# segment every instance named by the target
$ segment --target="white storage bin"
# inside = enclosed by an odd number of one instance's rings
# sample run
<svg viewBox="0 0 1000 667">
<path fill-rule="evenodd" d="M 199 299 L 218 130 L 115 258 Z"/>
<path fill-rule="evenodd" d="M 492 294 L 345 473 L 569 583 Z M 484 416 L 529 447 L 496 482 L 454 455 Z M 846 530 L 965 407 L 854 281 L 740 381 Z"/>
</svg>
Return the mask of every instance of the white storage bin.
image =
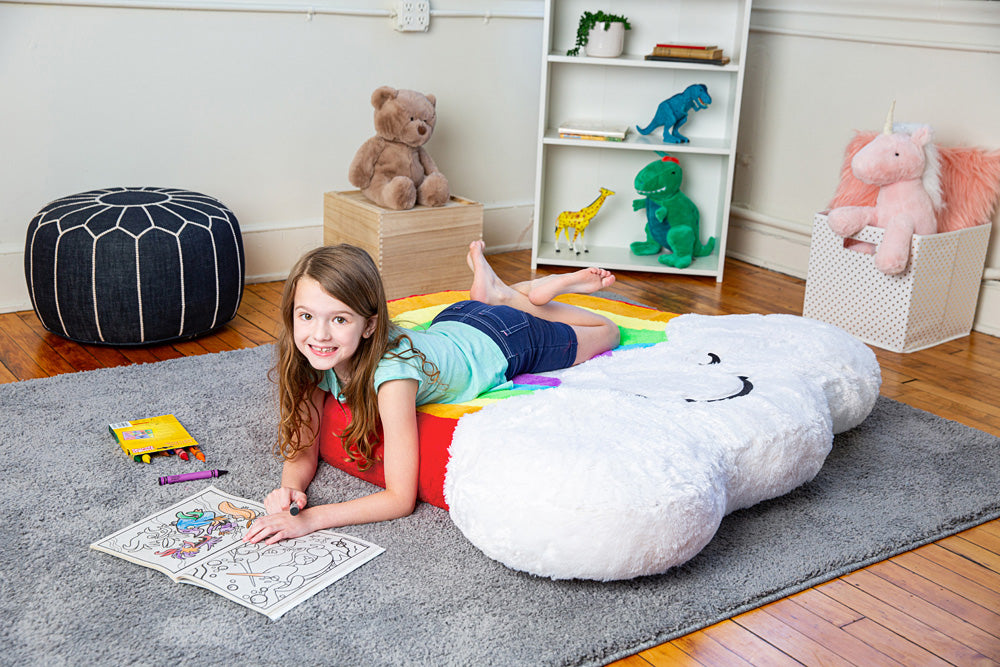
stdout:
<svg viewBox="0 0 1000 667">
<path fill-rule="evenodd" d="M 895 352 L 911 352 L 967 335 L 971 330 L 977 304 L 991 225 L 985 224 L 952 232 L 912 237 L 910 264 L 904 273 L 888 276 L 875 268 L 872 255 L 844 248 L 844 239 L 830 230 L 825 213 L 815 215 L 809 261 L 803 315 L 839 326 L 869 344 Z M 852 238 L 877 245 L 882 241 L 883 229 L 867 227 Z"/>
</svg>

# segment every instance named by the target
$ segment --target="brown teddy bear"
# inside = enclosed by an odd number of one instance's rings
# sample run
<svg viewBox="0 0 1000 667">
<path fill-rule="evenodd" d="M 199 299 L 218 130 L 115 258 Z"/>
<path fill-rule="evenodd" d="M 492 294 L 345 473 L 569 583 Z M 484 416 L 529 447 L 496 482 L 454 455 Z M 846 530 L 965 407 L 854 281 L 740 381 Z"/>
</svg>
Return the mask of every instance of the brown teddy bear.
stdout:
<svg viewBox="0 0 1000 667">
<path fill-rule="evenodd" d="M 449 201 L 449 188 L 447 180 L 441 173 L 423 146 L 431 137 L 436 123 L 435 96 L 410 90 L 398 90 L 385 85 L 373 91 L 371 101 L 374 108 L 374 121 L 376 136 L 370 138 L 359 148 L 349 168 L 349 181 L 369 199 L 385 208 L 397 210 L 411 209 L 417 203 L 427 206 L 441 206 Z"/>
</svg>

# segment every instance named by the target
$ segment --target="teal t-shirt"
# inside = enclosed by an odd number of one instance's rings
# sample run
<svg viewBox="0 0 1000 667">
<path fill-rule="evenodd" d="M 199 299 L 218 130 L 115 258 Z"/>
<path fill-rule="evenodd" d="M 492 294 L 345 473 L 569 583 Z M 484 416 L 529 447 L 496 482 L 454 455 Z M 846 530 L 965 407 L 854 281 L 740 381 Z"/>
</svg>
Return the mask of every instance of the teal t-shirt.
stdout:
<svg viewBox="0 0 1000 667">
<path fill-rule="evenodd" d="M 415 379 L 418 383 L 416 404 L 439 403 L 461 403 L 472 399 L 482 393 L 506 384 L 507 361 L 498 346 L 485 334 L 471 326 L 460 322 L 446 321 L 433 324 L 424 331 L 410 330 L 405 331 L 412 341 L 413 347 L 423 353 L 437 368 L 440 374 L 438 382 L 432 382 L 424 371 L 419 357 L 409 358 L 384 357 L 379 363 L 374 374 L 376 392 L 383 382 L 396 379 Z M 343 401 L 338 379 L 332 369 L 324 372 L 319 387 L 334 394 Z M 410 346 L 403 339 L 393 352 L 408 350 Z"/>
</svg>

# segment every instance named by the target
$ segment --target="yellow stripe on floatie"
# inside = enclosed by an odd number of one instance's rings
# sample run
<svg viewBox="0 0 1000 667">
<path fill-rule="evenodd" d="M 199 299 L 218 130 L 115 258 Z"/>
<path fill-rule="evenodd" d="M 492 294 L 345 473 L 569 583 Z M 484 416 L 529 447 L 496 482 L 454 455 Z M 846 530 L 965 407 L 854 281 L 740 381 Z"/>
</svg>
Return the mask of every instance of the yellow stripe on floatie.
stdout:
<svg viewBox="0 0 1000 667">
<path fill-rule="evenodd" d="M 394 319 L 405 312 L 409 320 L 417 320 L 417 316 L 409 311 L 419 311 L 426 309 L 438 308 L 425 321 L 429 322 L 443 307 L 455 302 L 469 299 L 469 292 L 465 290 L 457 290 L 453 291 L 445 291 L 422 295 L 412 296 L 394 300 L 388 302 L 389 316 Z"/>
<path fill-rule="evenodd" d="M 678 315 L 646 307 L 589 295 L 562 295 L 555 300 L 582 307 L 607 317 L 623 328 L 639 330 L 662 330 L 666 323 Z M 470 296 L 467 291 L 447 291 L 430 294 L 408 297 L 389 302 L 389 314 L 397 324 L 410 328 L 429 324 L 437 314 L 452 303 L 466 299 Z"/>
<path fill-rule="evenodd" d="M 645 328 L 650 329 L 661 328 L 651 324 L 639 325 L 639 322 L 656 323 L 665 323 L 678 315 L 674 313 L 669 313 L 652 308 L 590 295 L 561 295 L 555 300 L 583 307 L 600 313 L 608 317 L 620 325 L 632 328 Z"/>
<path fill-rule="evenodd" d="M 466 414 L 475 412 L 481 409 L 482 405 L 472 405 L 471 402 L 462 404 L 426 404 L 418 407 L 417 410 L 431 415 L 437 417 L 452 419 L 458 419 Z"/>
<path fill-rule="evenodd" d="M 501 401 L 509 396 L 504 395 L 495 397 L 483 396 L 458 404 L 426 404 L 418 407 L 417 410 L 435 416 L 439 417 L 456 419 L 466 414 L 478 411 L 487 405 Z M 512 395 L 532 393 L 530 391 L 521 391 L 517 392 L 508 392 Z"/>
<path fill-rule="evenodd" d="M 589 295 L 562 295 L 555 300 L 582 307 L 606 316 L 623 329 L 623 343 L 642 344 L 661 342 L 661 336 L 655 333 L 647 334 L 641 332 L 662 332 L 667 322 L 678 315 L 642 306 Z M 455 290 L 408 297 L 391 301 L 388 305 L 390 317 L 399 325 L 410 328 L 429 325 L 435 316 L 450 304 L 470 298 L 468 291 Z M 455 419 L 476 411 L 489 404 L 523 392 L 519 391 L 497 392 L 493 398 L 488 394 L 460 404 L 428 404 L 417 407 L 418 411 L 442 418 Z"/>
</svg>

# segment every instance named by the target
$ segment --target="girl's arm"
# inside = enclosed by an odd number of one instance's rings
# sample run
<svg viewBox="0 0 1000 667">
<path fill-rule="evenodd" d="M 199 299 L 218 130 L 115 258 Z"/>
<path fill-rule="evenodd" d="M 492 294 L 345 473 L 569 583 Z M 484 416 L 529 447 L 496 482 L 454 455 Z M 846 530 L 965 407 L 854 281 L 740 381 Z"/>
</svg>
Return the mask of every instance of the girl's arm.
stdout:
<svg viewBox="0 0 1000 667">
<path fill-rule="evenodd" d="M 322 411 L 327 392 L 316 387 L 309 399 L 311 406 L 307 408 L 309 419 L 300 432 L 300 441 L 312 442 L 310 446 L 298 451 L 292 459 L 285 461 L 282 472 L 281 486 L 270 493 L 263 501 L 268 514 L 276 514 L 289 509 L 291 503 L 295 502 L 300 508 L 305 507 L 307 500 L 306 490 L 314 477 L 318 465 L 319 453 L 319 431 L 322 419 Z"/>
<path fill-rule="evenodd" d="M 409 515 L 416 506 L 419 456 L 416 415 L 417 380 L 401 379 L 384 382 L 379 388 L 378 400 L 384 440 L 383 457 L 386 489 L 363 497 L 344 502 L 304 508 L 294 517 L 286 511 L 258 518 L 244 537 L 245 541 L 255 543 L 265 539 L 268 545 L 283 539 L 301 536 L 320 529 L 387 520 Z M 317 458 L 312 458 L 314 474 Z M 287 478 L 283 475 L 283 487 Z"/>
</svg>

